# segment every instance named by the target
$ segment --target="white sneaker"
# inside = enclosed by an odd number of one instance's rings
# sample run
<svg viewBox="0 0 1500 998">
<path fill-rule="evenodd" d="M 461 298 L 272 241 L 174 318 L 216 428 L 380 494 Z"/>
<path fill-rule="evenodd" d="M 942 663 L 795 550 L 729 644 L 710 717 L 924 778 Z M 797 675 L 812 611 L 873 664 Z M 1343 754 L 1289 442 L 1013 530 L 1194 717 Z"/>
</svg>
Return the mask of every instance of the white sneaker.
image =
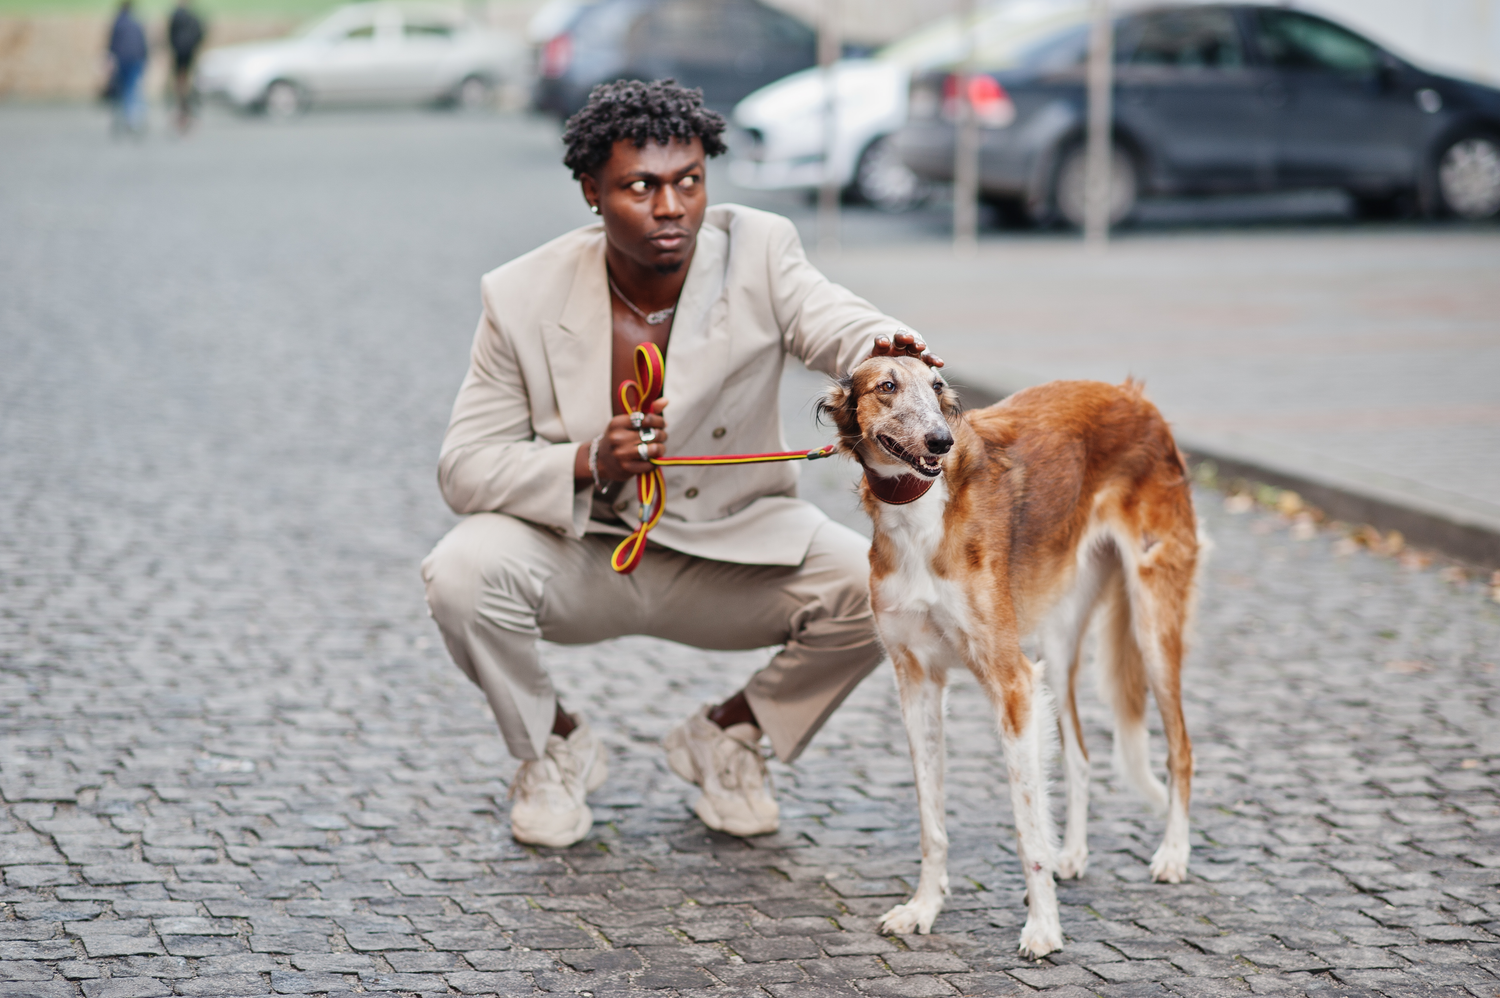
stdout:
<svg viewBox="0 0 1500 998">
<path fill-rule="evenodd" d="M 769 772 L 759 749 L 762 732 L 752 724 L 744 723 L 722 729 L 707 717 L 710 707 L 705 706 L 673 730 L 663 742 L 671 769 L 684 779 L 699 786 L 703 792 L 694 805 L 695 812 L 709 828 L 739 836 L 751 836 L 775 832 L 779 826 L 779 808 L 772 792 Z"/>
<path fill-rule="evenodd" d="M 574 713 L 575 728 L 566 739 L 554 734 L 549 736 L 544 758 L 522 761 L 511 784 L 510 796 L 514 801 L 510 815 L 513 838 L 520 842 L 558 848 L 572 845 L 587 836 L 593 822 L 592 813 L 585 801 L 586 794 L 601 787 L 609 774 L 604 748 L 581 715 Z"/>
</svg>

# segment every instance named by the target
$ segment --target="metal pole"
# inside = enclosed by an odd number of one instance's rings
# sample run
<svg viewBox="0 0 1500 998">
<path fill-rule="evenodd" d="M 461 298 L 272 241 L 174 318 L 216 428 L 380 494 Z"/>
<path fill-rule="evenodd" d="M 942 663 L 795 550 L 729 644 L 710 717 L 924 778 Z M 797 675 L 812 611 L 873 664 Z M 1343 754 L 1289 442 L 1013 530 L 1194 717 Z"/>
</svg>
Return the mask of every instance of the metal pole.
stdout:
<svg viewBox="0 0 1500 998">
<path fill-rule="evenodd" d="M 1087 142 L 1085 184 L 1085 243 L 1094 251 L 1103 251 L 1109 242 L 1110 178 L 1112 163 L 1112 117 L 1113 27 L 1108 0 L 1093 0 L 1093 14 L 1087 77 Z"/>
<path fill-rule="evenodd" d="M 977 248 L 979 173 L 979 138 L 978 123 L 970 99 L 970 86 L 976 58 L 976 31 L 978 16 L 978 0 L 967 0 L 962 15 L 964 19 L 964 55 L 956 75 L 957 92 L 956 99 L 957 120 L 954 155 L 954 182 L 953 227 L 955 252 L 962 255 L 973 254 Z"/>
<path fill-rule="evenodd" d="M 818 51 L 824 95 L 823 118 L 823 178 L 819 189 L 817 215 L 818 249 L 821 254 L 836 255 L 839 251 L 839 206 L 841 187 L 836 171 L 835 155 L 838 131 L 838 98 L 835 65 L 841 55 L 842 43 L 840 29 L 839 0 L 822 0 L 818 40 Z"/>
</svg>

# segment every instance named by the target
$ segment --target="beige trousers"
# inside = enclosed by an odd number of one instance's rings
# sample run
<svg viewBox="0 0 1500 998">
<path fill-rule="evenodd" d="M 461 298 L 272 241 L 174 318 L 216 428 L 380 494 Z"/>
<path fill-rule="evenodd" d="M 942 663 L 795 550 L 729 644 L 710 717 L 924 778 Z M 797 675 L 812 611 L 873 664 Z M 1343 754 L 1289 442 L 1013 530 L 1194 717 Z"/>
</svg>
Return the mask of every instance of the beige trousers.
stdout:
<svg viewBox="0 0 1500 998">
<path fill-rule="evenodd" d="M 634 573 L 622 576 L 610 570 L 610 555 L 619 538 L 591 534 L 579 540 L 504 514 L 481 513 L 469 516 L 444 537 L 422 564 L 428 604 L 456 664 L 486 695 L 512 756 L 522 759 L 540 758 L 553 724 L 557 693 L 538 659 L 537 639 L 579 645 L 630 634 L 650 635 L 705 649 L 738 650 L 783 645 L 767 666 L 750 677 L 745 693 L 777 756 L 788 763 L 797 757 L 825 720 L 882 658 L 868 598 L 868 543 L 855 532 L 831 521 L 820 527 L 801 566 L 758 566 L 712 561 L 657 547 L 648 550 Z"/>
</svg>

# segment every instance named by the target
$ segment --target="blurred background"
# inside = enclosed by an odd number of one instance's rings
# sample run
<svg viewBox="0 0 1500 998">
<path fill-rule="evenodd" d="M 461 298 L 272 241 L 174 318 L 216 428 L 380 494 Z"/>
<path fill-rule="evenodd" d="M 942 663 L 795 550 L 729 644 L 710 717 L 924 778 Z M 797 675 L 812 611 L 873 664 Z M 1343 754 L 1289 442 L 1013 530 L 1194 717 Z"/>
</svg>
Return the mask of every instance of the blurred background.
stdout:
<svg viewBox="0 0 1500 998">
<path fill-rule="evenodd" d="M 1191 453 L 1242 476 L 1295 489 L 1351 522 L 1369 522 L 1477 562 L 1500 559 L 1500 0 L 1310 0 L 1272 5 L 1034 0 L 507 0 L 341 4 L 310 0 L 138 0 L 124 22 L 112 0 L 0 0 L 0 288 L 9 302 L 3 333 L 26 353 L 11 357 L 15 392 L 48 349 L 60 349 L 59 308 L 73 332 L 130 319 L 155 351 L 168 327 L 205 350 L 203 329 L 242 328 L 249 341 L 286 336 L 291 357 L 383 329 L 389 398 L 422 371 L 421 418 L 398 432 L 424 476 L 463 367 L 478 275 L 591 218 L 561 164 L 560 123 L 607 79 L 676 77 L 729 117 L 731 154 L 711 164 L 711 197 L 780 211 L 795 220 L 821 268 L 927 335 L 977 401 L 1055 377 L 1143 378 Z M 141 115 L 106 100 L 134 19 L 145 47 Z M 808 416 L 819 379 L 793 371 L 791 436 L 822 438 Z M 308 375 L 272 351 L 243 362 L 283 387 Z M 62 302 L 79 276 L 111 294 Z"/>
</svg>

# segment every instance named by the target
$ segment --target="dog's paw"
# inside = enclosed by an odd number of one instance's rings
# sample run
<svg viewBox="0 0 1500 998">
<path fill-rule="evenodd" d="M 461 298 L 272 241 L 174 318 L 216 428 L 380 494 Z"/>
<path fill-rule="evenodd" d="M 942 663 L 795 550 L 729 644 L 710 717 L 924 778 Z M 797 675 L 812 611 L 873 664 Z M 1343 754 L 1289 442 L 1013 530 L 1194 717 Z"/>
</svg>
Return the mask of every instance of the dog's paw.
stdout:
<svg viewBox="0 0 1500 998">
<path fill-rule="evenodd" d="M 1185 846 L 1170 846 L 1164 843 L 1155 853 L 1150 864 L 1150 872 L 1153 881 L 1163 883 L 1181 883 L 1186 879 L 1189 849 Z"/>
<path fill-rule="evenodd" d="M 1089 855 L 1088 850 L 1085 846 L 1074 849 L 1064 849 L 1058 854 L 1056 873 L 1059 879 L 1081 878 L 1085 874 Z"/>
<path fill-rule="evenodd" d="M 1056 919 L 1040 919 L 1029 916 L 1020 935 L 1019 946 L 1019 954 L 1032 958 L 1039 958 L 1063 948 L 1063 943 L 1060 925 Z"/>
<path fill-rule="evenodd" d="M 915 900 L 895 906 L 881 918 L 879 928 L 882 933 L 893 934 L 908 934 L 913 933 L 928 934 L 941 906 L 921 903 Z"/>
</svg>

